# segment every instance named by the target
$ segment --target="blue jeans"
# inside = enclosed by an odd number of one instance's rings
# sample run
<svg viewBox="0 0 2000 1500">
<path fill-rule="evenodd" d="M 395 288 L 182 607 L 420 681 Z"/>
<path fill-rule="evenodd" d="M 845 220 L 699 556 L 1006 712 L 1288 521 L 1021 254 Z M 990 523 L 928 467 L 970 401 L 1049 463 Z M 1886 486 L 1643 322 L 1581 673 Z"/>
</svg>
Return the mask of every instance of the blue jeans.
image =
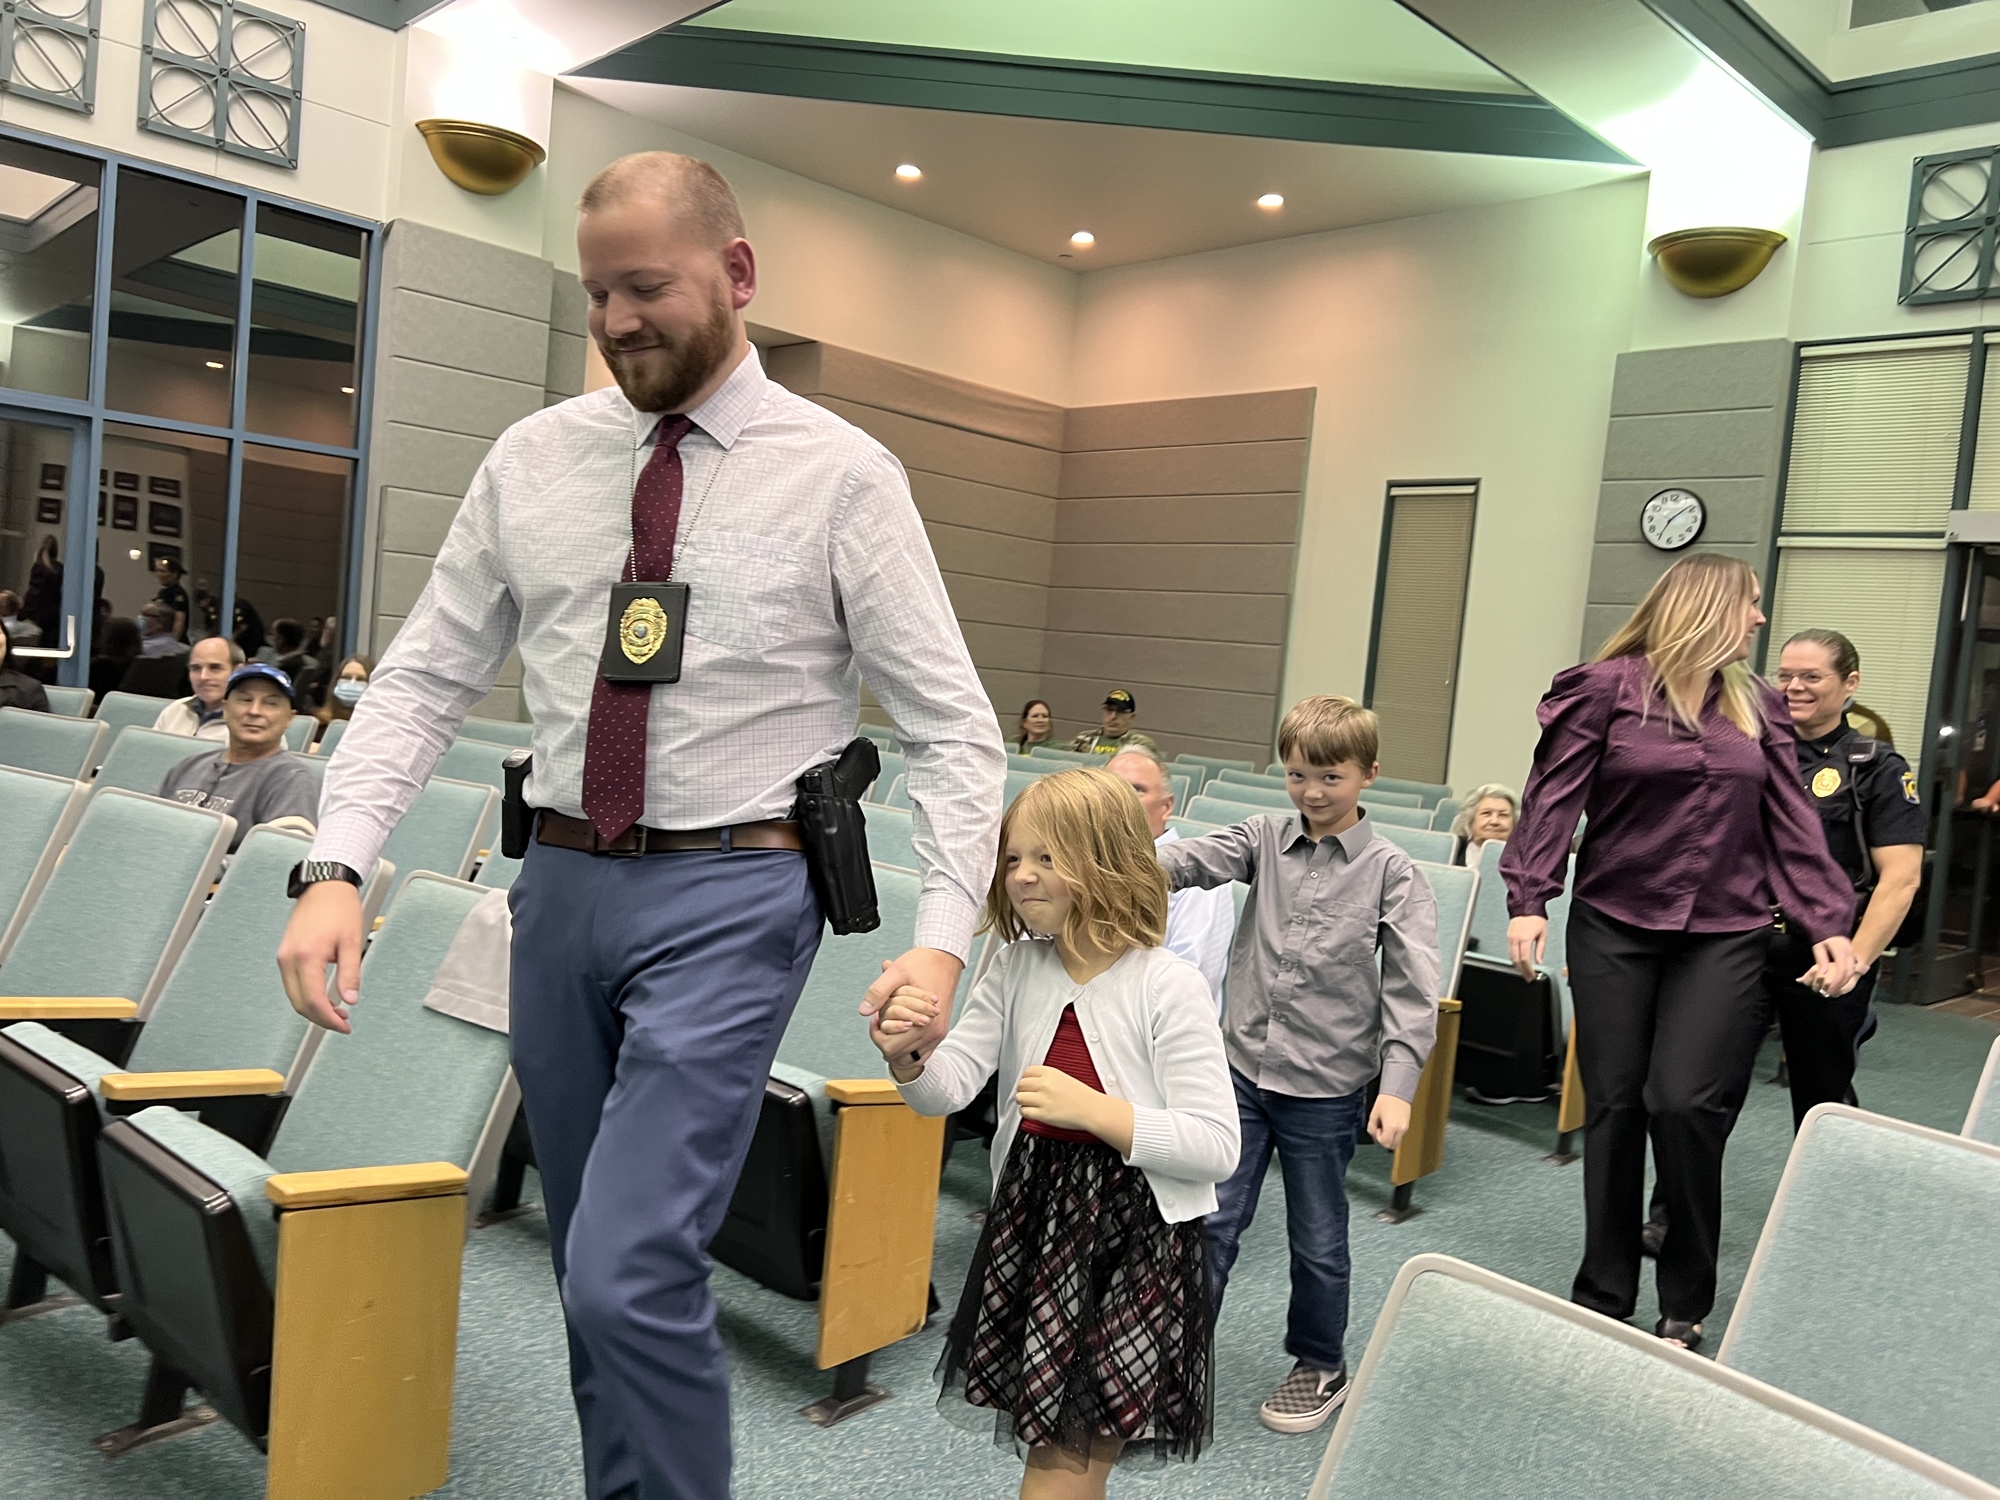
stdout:
<svg viewBox="0 0 2000 1500">
<path fill-rule="evenodd" d="M 513 888 L 512 1054 L 540 1170 L 555 1268 L 566 1318 L 590 1500 L 728 1500 L 731 1456 L 728 1381 L 704 1249 L 722 1222 L 752 1137 L 770 1065 L 819 943 L 822 919 L 800 854 L 780 851 L 690 852 L 627 858 L 595 856 L 536 843 Z"/>
<path fill-rule="evenodd" d="M 1241 1236 L 1253 1219 L 1273 1149 L 1278 1153 L 1284 1183 L 1290 1247 L 1290 1300 L 1284 1349 L 1295 1358 L 1328 1372 L 1345 1368 L 1344 1343 L 1349 1311 L 1350 1264 L 1347 1202 L 1343 1183 L 1366 1118 L 1366 1090 L 1339 1097 L 1303 1098 L 1262 1090 L 1231 1068 L 1241 1124 L 1241 1154 L 1235 1174 L 1218 1188 L 1218 1209 L 1205 1220 L 1212 1301 L 1218 1316 Z"/>
</svg>

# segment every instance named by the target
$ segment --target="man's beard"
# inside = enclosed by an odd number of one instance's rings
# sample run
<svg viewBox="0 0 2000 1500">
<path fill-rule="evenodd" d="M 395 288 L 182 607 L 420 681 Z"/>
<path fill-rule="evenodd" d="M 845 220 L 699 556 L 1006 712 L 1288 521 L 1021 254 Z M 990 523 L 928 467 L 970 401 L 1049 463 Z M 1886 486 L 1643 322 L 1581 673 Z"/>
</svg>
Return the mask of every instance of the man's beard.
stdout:
<svg viewBox="0 0 2000 1500">
<path fill-rule="evenodd" d="M 735 342 L 734 323 L 726 296 L 718 288 L 709 320 L 678 345 L 656 330 L 650 332 L 655 344 L 634 354 L 658 355 L 662 366 L 642 363 L 600 343 L 600 351 L 623 393 L 637 410 L 649 412 L 678 411 L 708 381 L 731 351 Z"/>
</svg>

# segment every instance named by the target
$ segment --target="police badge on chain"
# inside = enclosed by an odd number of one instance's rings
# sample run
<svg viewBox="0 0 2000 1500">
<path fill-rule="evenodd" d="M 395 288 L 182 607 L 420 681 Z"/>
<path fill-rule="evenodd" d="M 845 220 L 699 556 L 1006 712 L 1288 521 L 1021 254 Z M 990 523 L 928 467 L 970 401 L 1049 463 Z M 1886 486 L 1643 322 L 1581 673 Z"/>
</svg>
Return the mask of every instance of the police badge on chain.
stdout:
<svg viewBox="0 0 2000 1500">
<path fill-rule="evenodd" d="M 679 680 L 689 589 L 688 584 L 675 582 L 614 584 L 610 594 L 606 639 L 600 662 L 600 672 L 605 681 L 632 683 L 673 683 Z"/>
</svg>

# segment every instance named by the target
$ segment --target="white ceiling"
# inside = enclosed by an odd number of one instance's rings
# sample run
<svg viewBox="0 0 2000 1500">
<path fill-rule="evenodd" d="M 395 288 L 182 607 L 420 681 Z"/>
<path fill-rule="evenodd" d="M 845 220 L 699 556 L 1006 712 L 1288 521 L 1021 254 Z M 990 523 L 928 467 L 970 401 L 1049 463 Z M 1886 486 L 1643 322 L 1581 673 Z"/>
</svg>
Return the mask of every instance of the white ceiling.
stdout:
<svg viewBox="0 0 2000 1500">
<path fill-rule="evenodd" d="M 633 82 L 569 78 L 562 82 L 611 106 L 831 186 L 1069 269 L 1085 271 L 1569 190 L 1632 174 L 1641 169 L 1609 165 L 1274 140 L 749 94 Z M 922 181 L 905 185 L 892 175 L 906 161 L 924 169 Z M 1266 213 L 1253 200 L 1272 191 L 1286 197 L 1284 209 Z M 1090 230 L 1097 242 L 1087 251 L 1074 251 L 1068 240 L 1076 230 Z"/>
</svg>

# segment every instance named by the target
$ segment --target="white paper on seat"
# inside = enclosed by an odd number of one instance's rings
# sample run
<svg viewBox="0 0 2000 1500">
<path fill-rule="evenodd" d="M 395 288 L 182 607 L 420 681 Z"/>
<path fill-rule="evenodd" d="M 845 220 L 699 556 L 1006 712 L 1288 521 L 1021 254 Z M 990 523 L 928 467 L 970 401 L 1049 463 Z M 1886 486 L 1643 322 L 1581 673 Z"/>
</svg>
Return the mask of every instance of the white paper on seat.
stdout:
<svg viewBox="0 0 2000 1500">
<path fill-rule="evenodd" d="M 477 902 L 466 915 L 422 1002 L 427 1008 L 504 1034 L 509 1030 L 511 923 L 507 890 L 494 889 Z"/>
</svg>

